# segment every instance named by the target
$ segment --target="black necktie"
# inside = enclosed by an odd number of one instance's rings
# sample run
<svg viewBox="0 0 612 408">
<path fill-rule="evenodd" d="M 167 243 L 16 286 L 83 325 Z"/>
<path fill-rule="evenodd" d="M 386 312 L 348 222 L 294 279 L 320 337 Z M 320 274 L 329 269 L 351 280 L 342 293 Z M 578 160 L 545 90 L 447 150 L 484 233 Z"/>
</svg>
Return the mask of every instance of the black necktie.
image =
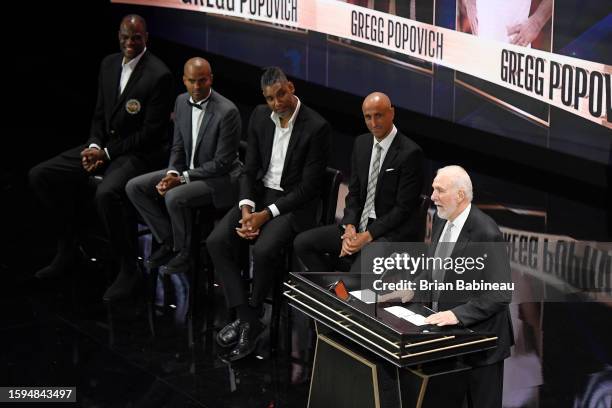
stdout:
<svg viewBox="0 0 612 408">
<path fill-rule="evenodd" d="M 192 107 L 194 107 L 198 109 L 202 110 L 202 104 L 200 103 L 194 103 L 188 100 L 188 104 Z"/>
<path fill-rule="evenodd" d="M 192 102 L 191 99 L 191 98 L 187 100 L 188 104 L 192 107 L 194 107 L 198 109 L 203 110 L 203 106 L 207 103 L 210 97 L 210 93 L 209 92 L 209 96 L 206 98 L 196 103 Z"/>
</svg>

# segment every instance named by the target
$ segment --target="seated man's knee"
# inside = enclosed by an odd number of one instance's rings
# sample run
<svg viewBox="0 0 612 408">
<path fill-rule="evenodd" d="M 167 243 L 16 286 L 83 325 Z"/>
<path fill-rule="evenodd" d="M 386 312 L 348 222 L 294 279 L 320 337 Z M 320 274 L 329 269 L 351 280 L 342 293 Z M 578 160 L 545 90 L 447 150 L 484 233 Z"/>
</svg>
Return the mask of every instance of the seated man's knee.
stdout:
<svg viewBox="0 0 612 408">
<path fill-rule="evenodd" d="M 121 198 L 119 192 L 117 188 L 112 188 L 103 184 L 102 184 L 97 187 L 94 198 L 95 205 L 99 207 L 103 207 L 110 204 L 115 201 L 117 201 Z"/>
<path fill-rule="evenodd" d="M 129 199 L 133 201 L 134 197 L 136 197 L 142 193 L 142 186 L 140 181 L 140 177 L 136 177 L 129 180 L 125 187 L 125 191 L 127 196 L 129 197 Z"/>
<path fill-rule="evenodd" d="M 304 231 L 296 236 L 294 240 L 293 245 L 294 250 L 298 256 L 308 251 L 312 248 L 312 236 L 311 231 Z"/>
<path fill-rule="evenodd" d="M 164 194 L 164 199 L 166 207 L 169 210 L 175 210 L 179 209 L 182 205 L 182 201 L 181 196 L 178 192 L 177 188 L 176 187 L 172 189 L 171 189 Z"/>
</svg>

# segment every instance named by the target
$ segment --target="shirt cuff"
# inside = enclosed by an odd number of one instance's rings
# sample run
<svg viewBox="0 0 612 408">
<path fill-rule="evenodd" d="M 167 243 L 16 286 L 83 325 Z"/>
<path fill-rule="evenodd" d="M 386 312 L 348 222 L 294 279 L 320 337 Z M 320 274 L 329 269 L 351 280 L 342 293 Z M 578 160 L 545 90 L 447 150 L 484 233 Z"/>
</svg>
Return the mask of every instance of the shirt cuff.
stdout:
<svg viewBox="0 0 612 408">
<path fill-rule="evenodd" d="M 184 171 L 183 173 L 184 179 L 185 177 L 185 182 L 188 183 L 190 182 L 188 171 Z"/>
<path fill-rule="evenodd" d="M 246 199 L 244 199 L 239 202 L 239 208 L 240 210 L 243 205 L 247 205 L 251 206 L 253 211 L 255 210 L 255 204 L 252 200 Z"/>
<path fill-rule="evenodd" d="M 272 213 L 273 217 L 278 217 L 276 216 L 280 215 L 280 212 L 275 204 L 272 204 L 268 206 L 268 207 Z"/>
<path fill-rule="evenodd" d="M 95 143 L 92 143 L 87 147 L 91 148 L 95 148 L 99 150 L 101 150 L 101 147 Z M 110 160 L 110 156 L 107 148 L 104 148 L 105 153 L 108 159 Z"/>
<path fill-rule="evenodd" d="M 166 174 L 174 174 L 174 175 L 178 176 L 181 174 L 178 171 L 174 170 L 168 170 Z"/>
</svg>

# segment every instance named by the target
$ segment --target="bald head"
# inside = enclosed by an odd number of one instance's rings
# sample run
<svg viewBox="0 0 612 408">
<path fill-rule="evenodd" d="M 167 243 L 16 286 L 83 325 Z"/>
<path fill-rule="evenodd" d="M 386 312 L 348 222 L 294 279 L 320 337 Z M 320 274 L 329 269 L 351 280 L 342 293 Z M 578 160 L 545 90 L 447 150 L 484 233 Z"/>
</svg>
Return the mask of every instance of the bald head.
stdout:
<svg viewBox="0 0 612 408">
<path fill-rule="evenodd" d="M 144 32 L 147 32 L 147 27 L 146 22 L 144 18 L 136 14 L 129 14 L 124 17 L 121 21 L 121 25 L 132 25 L 130 26 L 138 25 L 142 26 Z"/>
<path fill-rule="evenodd" d="M 362 105 L 362 109 L 366 125 L 375 138 L 380 141 L 386 138 L 393 128 L 394 109 L 388 96 L 380 92 L 374 92 L 366 97 Z"/>
<path fill-rule="evenodd" d="M 200 101 L 206 98 L 210 93 L 213 78 L 211 66 L 207 60 L 199 57 L 195 57 L 190 59 L 185 63 L 184 68 L 183 81 L 186 88 L 192 99 L 196 102 Z"/>
<path fill-rule="evenodd" d="M 373 92 L 366 97 L 361 107 L 364 108 L 367 106 L 378 106 L 382 108 L 392 108 L 391 102 L 388 96 L 381 92 Z"/>
<path fill-rule="evenodd" d="M 451 165 L 439 169 L 433 182 L 432 187 L 433 187 L 432 200 L 436 206 L 440 218 L 452 221 L 470 204 L 473 198 L 473 191 L 471 179 L 468 174 L 462 167 L 455 165 Z"/>
<path fill-rule="evenodd" d="M 124 17 L 121 22 L 118 35 L 121 52 L 123 53 L 125 62 L 128 62 L 143 52 L 146 46 L 148 38 L 148 34 L 145 20 L 140 16 L 133 14 Z"/>
<path fill-rule="evenodd" d="M 195 70 L 197 71 L 204 70 L 208 75 L 212 74 L 212 70 L 210 64 L 206 59 L 199 57 L 193 57 L 186 62 L 184 66 L 184 73 Z"/>
</svg>

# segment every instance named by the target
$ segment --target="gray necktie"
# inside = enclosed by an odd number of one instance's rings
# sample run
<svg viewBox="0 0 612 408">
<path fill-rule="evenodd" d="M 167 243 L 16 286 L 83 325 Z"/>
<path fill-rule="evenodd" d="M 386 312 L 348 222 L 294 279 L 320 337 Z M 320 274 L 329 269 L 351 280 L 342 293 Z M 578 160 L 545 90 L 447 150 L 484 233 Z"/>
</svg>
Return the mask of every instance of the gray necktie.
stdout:
<svg viewBox="0 0 612 408">
<path fill-rule="evenodd" d="M 368 180 L 366 201 L 364 207 L 361 217 L 359 225 L 359 232 L 363 232 L 366 230 L 369 217 L 369 215 L 374 207 L 374 201 L 377 182 L 378 177 L 379 173 L 380 163 L 382 148 L 378 142 L 374 146 L 376 150 L 371 172 Z"/>
<path fill-rule="evenodd" d="M 447 223 L 447 227 L 442 237 L 439 241 L 434 256 L 436 259 L 441 258 L 442 260 L 451 255 L 454 243 L 449 242 L 451 237 L 452 230 L 454 226 L 449 220 Z M 434 268 L 432 275 L 432 281 L 436 281 L 441 284 L 444 281 L 445 271 L 443 267 L 439 268 Z M 434 311 L 438 311 L 438 301 L 440 293 L 440 290 L 435 290 L 432 295 L 432 308 Z"/>
</svg>

